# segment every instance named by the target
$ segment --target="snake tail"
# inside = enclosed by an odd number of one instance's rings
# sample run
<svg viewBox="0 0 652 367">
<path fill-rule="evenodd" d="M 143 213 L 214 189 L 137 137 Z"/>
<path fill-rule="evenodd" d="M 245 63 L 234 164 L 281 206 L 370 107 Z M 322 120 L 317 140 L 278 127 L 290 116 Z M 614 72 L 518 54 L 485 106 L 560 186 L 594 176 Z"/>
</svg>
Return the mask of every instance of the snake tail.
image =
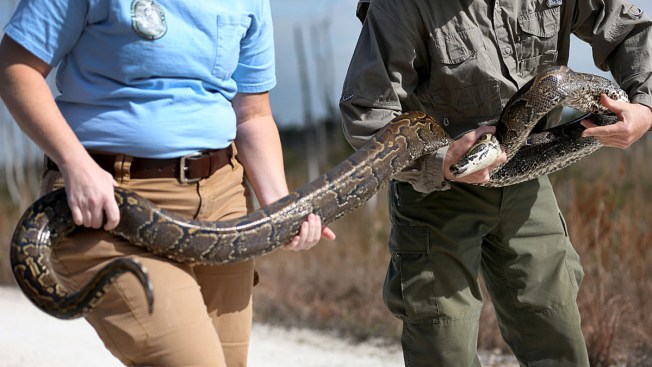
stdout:
<svg viewBox="0 0 652 367">
<path fill-rule="evenodd" d="M 82 316 L 99 303 L 111 284 L 123 273 L 129 272 L 135 275 L 144 288 L 150 309 L 153 304 L 153 289 L 146 270 L 142 264 L 135 259 L 127 258 L 115 260 L 99 271 L 89 283 L 76 292 L 72 292 L 63 287 L 52 267 L 51 256 L 51 246 L 71 234 L 75 228 L 67 203 L 64 190 L 57 190 L 38 199 L 23 216 L 16 228 L 10 248 L 10 259 L 15 280 L 28 299 L 44 312 L 61 319 L 74 319 Z M 28 213 L 39 213 L 32 215 L 26 221 Z"/>
</svg>

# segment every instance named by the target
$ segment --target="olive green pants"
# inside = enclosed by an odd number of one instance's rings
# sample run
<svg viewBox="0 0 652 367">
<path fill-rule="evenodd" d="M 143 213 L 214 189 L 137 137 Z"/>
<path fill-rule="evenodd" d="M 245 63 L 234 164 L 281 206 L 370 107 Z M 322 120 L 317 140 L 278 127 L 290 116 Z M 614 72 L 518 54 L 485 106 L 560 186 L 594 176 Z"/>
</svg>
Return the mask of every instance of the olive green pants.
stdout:
<svg viewBox="0 0 652 367">
<path fill-rule="evenodd" d="M 425 194 L 414 191 L 409 184 L 393 182 L 390 188 L 390 212 L 392 228 L 389 244 L 391 258 L 385 282 L 384 299 L 391 312 L 403 321 L 402 344 L 406 367 L 439 366 L 447 367 L 480 366 L 477 350 L 479 319 L 482 303 L 481 291 L 478 280 L 481 272 L 495 307 L 501 333 L 521 364 L 528 366 L 588 366 L 588 357 L 581 329 L 576 297 L 583 273 L 578 256 L 571 244 L 549 180 L 543 178 L 499 189 L 453 184 L 450 190 Z"/>
</svg>

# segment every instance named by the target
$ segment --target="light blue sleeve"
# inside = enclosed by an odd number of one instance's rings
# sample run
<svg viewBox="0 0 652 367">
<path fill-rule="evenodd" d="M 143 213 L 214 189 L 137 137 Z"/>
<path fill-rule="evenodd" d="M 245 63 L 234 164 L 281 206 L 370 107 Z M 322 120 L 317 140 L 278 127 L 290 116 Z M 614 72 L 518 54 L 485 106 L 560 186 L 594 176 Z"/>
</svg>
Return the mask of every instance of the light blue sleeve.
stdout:
<svg viewBox="0 0 652 367">
<path fill-rule="evenodd" d="M 233 79 L 236 81 L 239 92 L 250 93 L 255 93 L 268 91 L 276 85 L 275 66 L 274 40 L 273 35 L 273 25 L 269 0 L 262 0 L 259 9 L 252 17 L 250 26 L 245 37 L 241 42 L 240 55 L 238 65 L 233 75 Z"/>
<path fill-rule="evenodd" d="M 85 26 L 88 7 L 87 0 L 21 0 L 14 14 L 4 29 L 5 33 L 15 41 L 41 60 L 52 66 L 56 66 L 67 53 L 73 48 Z"/>
</svg>

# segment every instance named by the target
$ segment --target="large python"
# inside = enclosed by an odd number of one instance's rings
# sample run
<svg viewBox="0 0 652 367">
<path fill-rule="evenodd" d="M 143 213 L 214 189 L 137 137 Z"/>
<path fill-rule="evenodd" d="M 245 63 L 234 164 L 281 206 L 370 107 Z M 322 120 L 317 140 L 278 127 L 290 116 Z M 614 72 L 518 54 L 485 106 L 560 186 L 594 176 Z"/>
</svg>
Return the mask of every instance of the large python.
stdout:
<svg viewBox="0 0 652 367">
<path fill-rule="evenodd" d="M 269 252 L 288 242 L 299 231 L 300 225 L 309 213 L 318 214 L 325 225 L 338 219 L 364 203 L 394 176 L 420 157 L 432 153 L 453 141 L 439 123 L 425 113 L 409 112 L 399 116 L 378 132 L 360 149 L 329 172 L 278 201 L 239 219 L 220 222 L 205 222 L 190 220 L 158 208 L 148 201 L 130 192 L 116 188 L 115 196 L 120 208 L 121 222 L 113 233 L 153 253 L 179 262 L 209 264 L 243 261 Z M 615 84 L 598 76 L 573 72 L 566 67 L 560 66 L 545 70 L 517 92 L 503 110 L 495 136 L 507 153 L 508 162 L 492 172 L 490 182 L 484 185 L 494 187 L 510 185 L 553 172 L 569 165 L 599 148 L 597 139 L 581 137 L 582 126 L 577 122 L 559 127 L 534 135 L 530 134 L 534 125 L 550 111 L 559 106 L 567 106 L 599 116 L 603 124 L 613 122 L 616 118 L 600 105 L 599 98 L 603 93 L 614 99 L 627 100 L 626 94 Z M 50 263 L 51 247 L 75 230 L 64 192 L 59 190 L 43 196 L 27 209 L 17 226 L 11 244 L 11 268 L 21 289 L 38 308 L 55 317 L 67 319 L 83 316 L 99 302 L 114 280 L 124 272 L 134 273 L 143 285 L 150 307 L 154 304 L 152 289 L 146 270 L 138 261 L 128 258 L 118 259 L 99 272 L 92 282 L 77 291 L 69 291 L 60 285 Z M 482 151 L 472 151 L 466 160 L 475 162 Z"/>
</svg>

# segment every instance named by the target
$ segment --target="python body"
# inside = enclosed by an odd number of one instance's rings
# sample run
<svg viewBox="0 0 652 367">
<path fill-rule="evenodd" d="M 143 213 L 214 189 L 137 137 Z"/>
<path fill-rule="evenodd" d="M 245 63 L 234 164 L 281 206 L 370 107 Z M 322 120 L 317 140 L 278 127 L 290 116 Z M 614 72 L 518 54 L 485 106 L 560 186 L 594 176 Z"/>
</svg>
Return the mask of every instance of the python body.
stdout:
<svg viewBox="0 0 652 367">
<path fill-rule="evenodd" d="M 116 188 L 115 195 L 121 211 L 121 223 L 112 232 L 153 253 L 179 262 L 209 264 L 243 261 L 270 252 L 291 240 L 308 214 L 315 213 L 327 224 L 347 214 L 367 201 L 394 176 L 420 157 L 432 153 L 453 141 L 438 122 L 424 113 L 410 112 L 397 117 L 375 135 L 359 150 L 329 172 L 278 201 L 239 219 L 220 222 L 206 222 L 190 220 L 158 208 L 146 200 L 130 192 Z M 606 124 L 616 120 L 598 102 L 603 93 L 614 99 L 627 100 L 626 94 L 607 79 L 587 74 L 575 73 L 563 66 L 546 70 L 521 89 L 508 103 L 503 111 L 495 136 L 507 153 L 507 162 L 493 171 L 490 180 L 485 186 L 498 187 L 514 184 L 553 172 L 569 165 L 599 148 L 597 139 L 580 137 L 582 128 L 578 123 L 553 129 L 532 136 L 530 132 L 536 123 L 555 107 L 566 106 L 595 114 Z M 93 280 L 79 291 L 71 292 L 60 285 L 50 263 L 51 247 L 75 230 L 63 189 L 43 196 L 27 209 L 17 226 L 11 244 L 11 265 L 14 276 L 22 290 L 37 307 L 50 315 L 64 319 L 81 317 L 99 302 L 114 280 L 124 272 L 134 273 L 143 285 L 150 307 L 153 303 L 152 287 L 144 267 L 134 259 L 124 258 L 116 260 L 100 271 Z M 490 164 L 500 152 L 493 137 L 487 137 L 452 169 L 460 175 Z"/>
</svg>

